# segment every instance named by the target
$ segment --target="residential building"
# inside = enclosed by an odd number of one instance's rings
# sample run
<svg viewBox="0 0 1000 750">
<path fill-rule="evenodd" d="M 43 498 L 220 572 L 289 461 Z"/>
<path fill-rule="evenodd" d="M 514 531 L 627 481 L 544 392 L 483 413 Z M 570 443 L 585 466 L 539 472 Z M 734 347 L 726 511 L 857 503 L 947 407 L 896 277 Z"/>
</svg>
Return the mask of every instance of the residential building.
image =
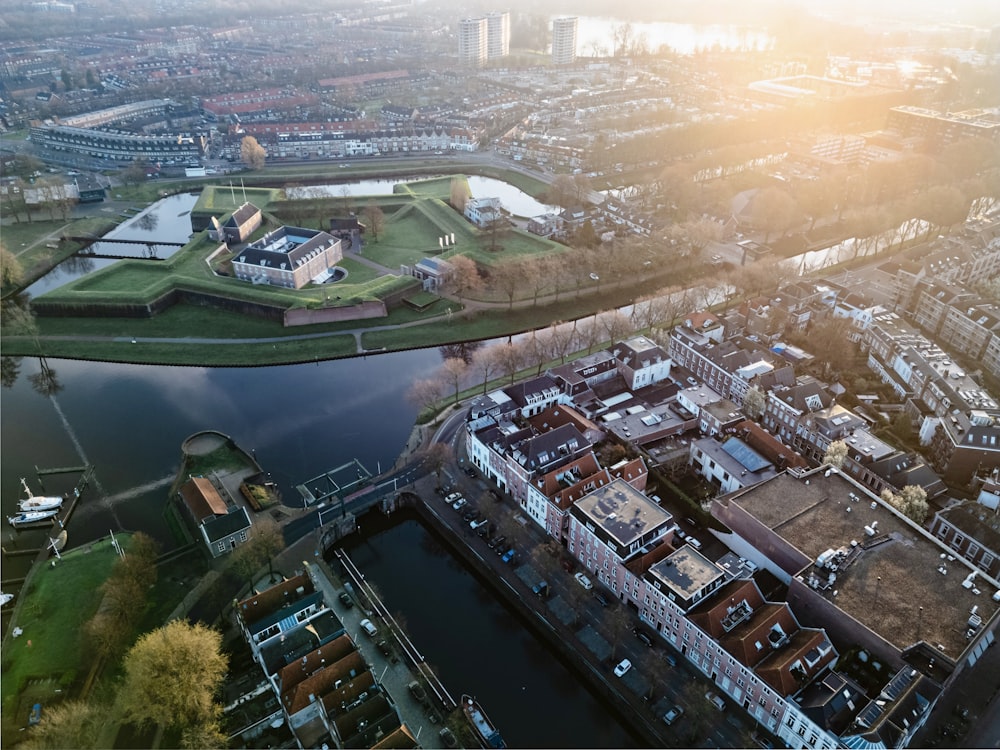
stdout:
<svg viewBox="0 0 1000 750">
<path fill-rule="evenodd" d="M 328 278 L 332 270 L 342 258 L 342 241 L 322 231 L 290 226 L 283 226 L 268 233 L 258 241 L 247 245 L 232 258 L 234 276 L 240 280 L 298 289 L 311 282 L 322 282 Z"/>
<path fill-rule="evenodd" d="M 671 359 L 662 348 L 645 336 L 636 336 L 610 347 L 612 354 L 620 363 L 618 370 L 624 379 L 627 387 L 634 391 L 669 379 Z"/>
<path fill-rule="evenodd" d="M 191 477 L 178 491 L 181 502 L 207 550 L 214 559 L 230 552 L 248 540 L 252 525 L 252 521 L 245 507 L 226 501 L 210 479 L 203 477 Z"/>
<path fill-rule="evenodd" d="M 459 59 L 461 63 L 473 66 L 479 66 L 484 65 L 488 57 L 488 20 L 484 17 L 478 18 L 468 18 L 460 20 L 458 27 Z"/>
<path fill-rule="evenodd" d="M 251 203 L 247 202 L 243 204 L 232 213 L 220 227 L 227 245 L 245 243 L 249 238 L 262 224 L 262 213 L 260 209 Z"/>
<path fill-rule="evenodd" d="M 961 583 L 975 570 L 966 563 L 947 558 L 952 550 L 849 477 L 833 469 L 817 469 L 810 472 L 782 473 L 772 479 L 713 501 L 711 512 L 732 531 L 720 537 L 735 551 L 775 574 L 788 588 L 788 604 L 804 624 L 825 628 L 835 642 L 860 646 L 891 670 L 915 671 L 940 687 L 952 683 L 995 639 L 1000 600 L 980 595 Z M 908 725 L 906 733 L 912 735 L 926 717 L 922 715 Z M 1000 584 L 991 579 L 987 593 L 993 594 Z M 970 625 L 970 611 L 979 613 L 979 622 Z"/>
<path fill-rule="evenodd" d="M 731 436 L 721 442 L 710 437 L 692 441 L 691 448 L 691 464 L 696 472 L 713 485 L 720 494 L 726 494 L 773 477 L 777 472 L 774 464 L 751 447 L 737 436 Z"/>
<path fill-rule="evenodd" d="M 487 60 L 509 56 L 510 34 L 510 12 L 494 11 L 486 14 L 486 33 L 487 37 L 486 44 Z"/>
<path fill-rule="evenodd" d="M 967 501 L 943 509 L 934 514 L 929 526 L 930 533 L 938 538 L 966 561 L 990 578 L 1000 580 L 1000 515 L 977 502 Z"/>
<path fill-rule="evenodd" d="M 967 110 L 962 112 L 946 113 L 919 107 L 905 105 L 891 108 L 889 112 L 886 129 L 897 132 L 903 137 L 917 137 L 923 139 L 929 148 L 935 152 L 939 152 L 951 143 L 970 138 L 982 138 L 1000 143 L 1000 119 L 993 113 L 983 110 Z"/>
<path fill-rule="evenodd" d="M 552 46 L 551 57 L 553 65 L 571 65 L 576 61 L 577 47 L 578 17 L 560 17 L 553 20 L 552 31 Z"/>
<path fill-rule="evenodd" d="M 467 201 L 464 210 L 465 217 L 474 224 L 481 229 L 489 228 L 499 221 L 503 219 L 503 209 L 499 198 L 493 197 L 485 197 L 483 198 L 472 198 Z"/>
</svg>

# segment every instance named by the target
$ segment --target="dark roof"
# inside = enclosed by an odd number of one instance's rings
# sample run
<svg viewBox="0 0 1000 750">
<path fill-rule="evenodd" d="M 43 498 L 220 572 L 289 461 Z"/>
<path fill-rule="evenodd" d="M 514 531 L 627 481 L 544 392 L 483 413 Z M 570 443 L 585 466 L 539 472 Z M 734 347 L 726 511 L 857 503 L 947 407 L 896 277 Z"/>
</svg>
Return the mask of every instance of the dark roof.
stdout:
<svg viewBox="0 0 1000 750">
<path fill-rule="evenodd" d="M 242 530 L 250 528 L 252 523 L 245 508 L 241 507 L 223 516 L 218 516 L 204 522 L 203 527 L 209 542 L 213 543 L 226 538 Z"/>
<path fill-rule="evenodd" d="M 225 227 L 238 227 L 254 217 L 256 215 L 260 213 L 260 209 L 251 203 L 248 202 L 241 205 L 230 217 L 224 224 Z"/>
</svg>

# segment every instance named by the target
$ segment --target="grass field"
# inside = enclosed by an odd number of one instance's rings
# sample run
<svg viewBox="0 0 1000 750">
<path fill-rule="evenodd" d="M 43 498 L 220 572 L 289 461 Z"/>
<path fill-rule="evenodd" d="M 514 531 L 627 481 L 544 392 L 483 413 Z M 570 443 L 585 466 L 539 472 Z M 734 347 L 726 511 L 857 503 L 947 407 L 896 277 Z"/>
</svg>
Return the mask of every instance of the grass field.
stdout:
<svg viewBox="0 0 1000 750">
<path fill-rule="evenodd" d="M 22 591 L 20 597 L 25 603 L 19 606 L 14 623 L 23 630 L 23 635 L 9 641 L 3 652 L 3 726 L 5 739 L 16 735 L 17 729 L 27 723 L 27 711 L 35 701 L 49 701 L 56 695 L 55 690 L 65 690 L 90 669 L 89 648 L 80 625 L 96 612 L 100 602 L 99 588 L 110 572 L 117 556 L 109 540 L 103 540 L 66 554 L 55 566 L 38 568 L 26 591 Z M 126 550 L 130 539 L 127 534 L 116 537 Z"/>
</svg>

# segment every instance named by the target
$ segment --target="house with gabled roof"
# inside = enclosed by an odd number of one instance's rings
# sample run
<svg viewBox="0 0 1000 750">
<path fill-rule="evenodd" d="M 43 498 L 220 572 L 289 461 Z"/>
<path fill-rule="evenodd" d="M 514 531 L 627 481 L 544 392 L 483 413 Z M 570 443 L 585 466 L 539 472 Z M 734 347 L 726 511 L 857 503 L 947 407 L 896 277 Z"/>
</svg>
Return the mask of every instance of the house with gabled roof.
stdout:
<svg viewBox="0 0 1000 750">
<path fill-rule="evenodd" d="M 240 545 L 248 541 L 253 522 L 245 506 L 227 503 L 210 479 L 203 477 L 192 477 L 179 489 L 179 495 L 189 518 L 193 523 L 207 550 L 213 558 L 229 553 Z"/>
<path fill-rule="evenodd" d="M 231 214 L 221 226 L 222 238 L 228 245 L 240 244 L 247 241 L 252 234 L 262 225 L 262 210 L 250 202 L 245 202 Z"/>
</svg>

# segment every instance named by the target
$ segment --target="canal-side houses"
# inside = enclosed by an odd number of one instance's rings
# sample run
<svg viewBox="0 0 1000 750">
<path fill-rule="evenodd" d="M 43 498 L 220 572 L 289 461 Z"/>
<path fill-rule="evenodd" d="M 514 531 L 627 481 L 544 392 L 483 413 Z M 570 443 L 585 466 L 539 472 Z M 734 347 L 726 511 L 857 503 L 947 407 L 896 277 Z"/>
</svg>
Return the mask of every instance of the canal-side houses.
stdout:
<svg viewBox="0 0 1000 750">
<path fill-rule="evenodd" d="M 203 477 L 192 477 L 180 487 L 179 493 L 181 504 L 210 555 L 215 558 L 226 554 L 248 541 L 252 525 L 252 521 L 245 507 L 234 503 L 228 503 L 223 497 L 210 479 Z"/>
<path fill-rule="evenodd" d="M 391 696 L 379 682 L 341 621 L 328 606 L 307 570 L 234 604 L 238 625 L 277 700 L 277 709 L 270 719 L 287 722 L 299 748 L 324 747 L 372 747 L 385 746 L 408 748 L 417 746 L 416 739 L 401 719 Z"/>
</svg>

